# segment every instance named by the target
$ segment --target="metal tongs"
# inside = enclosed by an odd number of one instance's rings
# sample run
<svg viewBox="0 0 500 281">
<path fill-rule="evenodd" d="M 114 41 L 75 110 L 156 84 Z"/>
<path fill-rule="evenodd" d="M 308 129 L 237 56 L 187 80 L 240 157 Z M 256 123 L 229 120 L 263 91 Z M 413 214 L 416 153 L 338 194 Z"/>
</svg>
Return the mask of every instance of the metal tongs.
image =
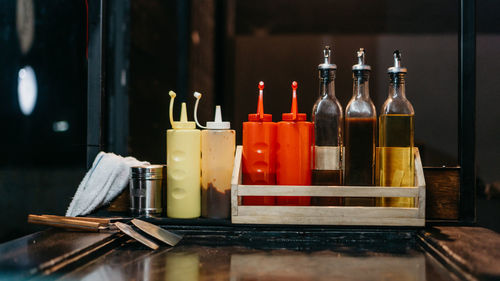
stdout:
<svg viewBox="0 0 500 281">
<path fill-rule="evenodd" d="M 107 218 L 85 217 L 70 217 L 51 215 L 36 215 L 30 214 L 28 217 L 28 223 L 31 223 L 45 225 L 72 230 L 96 232 L 122 232 L 143 244 L 154 250 L 158 249 L 159 247 L 156 243 L 145 237 L 135 230 L 125 222 L 130 222 L 146 233 L 163 242 L 174 247 L 183 237 L 153 224 L 138 219 L 120 218 Z"/>
</svg>

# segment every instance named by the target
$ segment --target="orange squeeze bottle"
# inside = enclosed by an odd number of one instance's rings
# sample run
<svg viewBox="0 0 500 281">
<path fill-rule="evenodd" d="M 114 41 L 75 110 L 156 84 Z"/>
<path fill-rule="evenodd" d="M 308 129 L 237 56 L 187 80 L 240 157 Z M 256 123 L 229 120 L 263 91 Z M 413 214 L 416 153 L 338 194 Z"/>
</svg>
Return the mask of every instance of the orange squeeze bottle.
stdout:
<svg viewBox="0 0 500 281">
<path fill-rule="evenodd" d="M 277 128 L 276 123 L 272 122 L 272 114 L 264 114 L 263 95 L 264 84 L 261 80 L 259 84 L 259 95 L 257 113 L 252 114 L 248 114 L 248 122 L 243 122 L 243 143 L 242 160 L 243 184 L 248 185 L 276 185 L 276 140 Z M 243 205 L 275 205 L 275 197 L 271 196 L 245 196 L 243 199 Z"/>
<path fill-rule="evenodd" d="M 293 93 L 291 113 L 282 113 L 282 121 L 277 123 L 277 152 L 276 175 L 278 185 L 311 185 L 312 148 L 314 141 L 314 137 L 313 132 L 314 128 L 312 122 L 306 121 L 307 117 L 305 113 L 298 113 L 296 88 L 297 90 L 297 82 L 293 81 L 292 86 Z M 284 205 L 305 206 L 310 205 L 310 197 L 277 197 L 277 205 Z"/>
</svg>

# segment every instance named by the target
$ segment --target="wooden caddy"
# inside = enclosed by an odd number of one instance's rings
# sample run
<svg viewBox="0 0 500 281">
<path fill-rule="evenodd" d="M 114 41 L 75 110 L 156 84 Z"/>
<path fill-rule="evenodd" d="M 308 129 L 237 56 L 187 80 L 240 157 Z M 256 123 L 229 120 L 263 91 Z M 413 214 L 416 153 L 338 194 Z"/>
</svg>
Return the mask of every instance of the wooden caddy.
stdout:
<svg viewBox="0 0 500 281">
<path fill-rule="evenodd" d="M 231 205 L 232 223 L 239 224 L 274 224 L 307 225 L 392 226 L 425 226 L 425 182 L 422 165 L 418 149 L 414 148 L 415 162 L 415 187 L 391 187 L 369 186 L 293 186 L 271 185 L 242 185 L 242 146 L 238 146 L 236 150 L 231 186 Z M 415 197 L 416 208 L 382 207 L 318 206 L 242 206 L 242 196 L 315 196 L 338 197 Z"/>
</svg>

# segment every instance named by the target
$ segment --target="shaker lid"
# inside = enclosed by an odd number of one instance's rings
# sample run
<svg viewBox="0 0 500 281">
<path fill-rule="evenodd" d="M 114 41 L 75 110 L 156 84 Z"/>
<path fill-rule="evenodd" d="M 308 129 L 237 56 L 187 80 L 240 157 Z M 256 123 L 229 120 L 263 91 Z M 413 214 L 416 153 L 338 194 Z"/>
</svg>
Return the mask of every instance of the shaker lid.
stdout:
<svg viewBox="0 0 500 281">
<path fill-rule="evenodd" d="M 282 116 L 282 120 L 287 121 L 304 121 L 308 118 L 307 117 L 305 113 L 298 113 L 297 96 L 296 92 L 297 88 L 298 85 L 296 81 L 292 81 L 292 93 L 293 91 L 292 101 L 291 112 L 289 113 L 283 113 Z"/>
<path fill-rule="evenodd" d="M 131 178 L 156 179 L 162 179 L 163 175 L 166 171 L 166 165 L 142 165 L 140 166 L 135 166 L 131 167 Z"/>
<path fill-rule="evenodd" d="M 388 68 L 388 73 L 407 73 L 407 68 L 403 67 L 401 67 L 401 53 L 399 50 L 395 50 L 393 54 L 394 61 L 394 65 L 393 66 Z"/>
<path fill-rule="evenodd" d="M 336 65 L 331 63 L 331 53 L 330 46 L 325 46 L 324 51 L 323 49 L 324 57 L 324 61 L 323 63 L 318 65 L 318 69 L 321 70 L 336 70 L 337 68 L 337 66 Z"/>
<path fill-rule="evenodd" d="M 264 86 L 264 82 L 260 81 L 258 86 L 259 90 L 259 96 L 258 100 L 257 113 L 254 113 L 248 114 L 248 121 L 257 122 L 272 122 L 272 115 L 270 114 L 264 114 L 263 95 Z"/>
<path fill-rule="evenodd" d="M 174 121 L 173 116 L 173 108 L 174 100 L 176 96 L 175 92 L 171 91 L 170 90 L 169 94 L 171 98 L 170 100 L 169 113 L 170 122 L 173 129 L 193 129 L 197 128 L 195 122 L 189 121 L 188 122 L 187 115 L 186 104 L 184 101 L 181 105 L 181 110 L 180 121 Z"/>
<path fill-rule="evenodd" d="M 358 63 L 352 66 L 352 70 L 355 71 L 362 70 L 366 70 L 370 71 L 371 69 L 371 67 L 370 66 L 365 64 L 365 60 L 366 54 L 364 48 L 360 48 L 358 52 L 357 50 L 357 61 Z"/>
</svg>

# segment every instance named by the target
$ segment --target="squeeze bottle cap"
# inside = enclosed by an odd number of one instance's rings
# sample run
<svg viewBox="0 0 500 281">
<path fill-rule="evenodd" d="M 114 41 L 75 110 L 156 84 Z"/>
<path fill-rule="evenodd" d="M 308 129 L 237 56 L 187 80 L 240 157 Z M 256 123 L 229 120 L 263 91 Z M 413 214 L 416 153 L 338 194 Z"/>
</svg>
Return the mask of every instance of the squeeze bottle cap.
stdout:
<svg viewBox="0 0 500 281">
<path fill-rule="evenodd" d="M 248 119 L 249 121 L 258 122 L 272 122 L 272 115 L 270 114 L 264 114 L 263 96 L 264 82 L 260 81 L 258 86 L 259 90 L 259 97 L 258 102 L 257 113 L 249 114 L 248 115 Z"/>
<path fill-rule="evenodd" d="M 180 121 L 174 121 L 173 116 L 173 110 L 174 100 L 176 96 L 175 92 L 171 91 L 169 93 L 170 97 L 169 116 L 170 122 L 173 129 L 193 129 L 197 128 L 195 122 L 189 121 L 188 122 L 187 115 L 186 104 L 184 101 L 181 105 L 181 110 Z"/>
<path fill-rule="evenodd" d="M 285 121 L 304 121 L 308 118 L 307 117 L 305 113 L 298 113 L 297 96 L 296 92 L 297 88 L 298 85 L 296 81 L 292 81 L 292 87 L 293 95 L 292 100 L 291 113 L 283 113 L 281 118 Z"/>
<path fill-rule="evenodd" d="M 211 121 L 207 122 L 207 128 L 210 129 L 230 129 L 230 122 L 226 121 L 222 121 L 221 110 L 221 109 L 220 105 L 217 105 L 216 108 L 215 114 L 214 121 Z"/>
<path fill-rule="evenodd" d="M 216 106 L 215 115 L 214 121 L 210 121 L 206 123 L 206 127 L 201 125 L 198 121 L 197 116 L 197 111 L 199 100 L 201 99 L 202 95 L 202 94 L 198 92 L 194 92 L 194 96 L 196 100 L 194 111 L 194 118 L 196 123 L 200 128 L 207 129 L 230 129 L 230 122 L 222 121 L 221 108 L 219 105 Z"/>
</svg>

